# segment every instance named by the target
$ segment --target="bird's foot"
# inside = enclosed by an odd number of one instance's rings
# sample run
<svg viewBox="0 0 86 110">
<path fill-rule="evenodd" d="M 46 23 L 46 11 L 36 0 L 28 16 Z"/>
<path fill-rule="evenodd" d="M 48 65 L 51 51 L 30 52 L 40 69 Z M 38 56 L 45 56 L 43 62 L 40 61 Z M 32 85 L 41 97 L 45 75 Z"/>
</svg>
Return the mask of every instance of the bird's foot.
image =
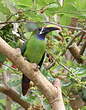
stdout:
<svg viewBox="0 0 86 110">
<path fill-rule="evenodd" d="M 17 53 L 20 55 L 21 55 L 21 51 L 20 48 L 16 48 Z"/>
<path fill-rule="evenodd" d="M 33 63 L 32 62 L 32 66 L 34 71 L 38 71 L 39 68 L 37 64 Z"/>
<path fill-rule="evenodd" d="M 20 48 L 17 48 L 15 49 L 16 57 L 20 57 L 21 56 L 21 52 Z"/>
<path fill-rule="evenodd" d="M 24 56 L 24 60 L 28 60 L 27 61 L 29 60 L 25 57 Z"/>
</svg>

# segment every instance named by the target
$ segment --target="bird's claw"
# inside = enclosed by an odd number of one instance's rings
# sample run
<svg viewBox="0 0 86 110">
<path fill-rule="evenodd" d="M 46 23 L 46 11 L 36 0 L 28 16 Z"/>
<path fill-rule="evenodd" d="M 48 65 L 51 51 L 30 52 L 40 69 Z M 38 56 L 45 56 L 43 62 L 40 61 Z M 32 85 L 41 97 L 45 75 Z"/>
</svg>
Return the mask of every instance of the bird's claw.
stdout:
<svg viewBox="0 0 86 110">
<path fill-rule="evenodd" d="M 37 64 L 33 63 L 32 66 L 34 70 L 34 71 L 38 71 L 39 68 Z"/>
<path fill-rule="evenodd" d="M 17 53 L 21 55 L 21 51 L 20 48 L 16 48 L 16 51 L 19 52 Z"/>
<path fill-rule="evenodd" d="M 24 60 L 26 60 L 26 57 L 24 57 Z"/>
</svg>

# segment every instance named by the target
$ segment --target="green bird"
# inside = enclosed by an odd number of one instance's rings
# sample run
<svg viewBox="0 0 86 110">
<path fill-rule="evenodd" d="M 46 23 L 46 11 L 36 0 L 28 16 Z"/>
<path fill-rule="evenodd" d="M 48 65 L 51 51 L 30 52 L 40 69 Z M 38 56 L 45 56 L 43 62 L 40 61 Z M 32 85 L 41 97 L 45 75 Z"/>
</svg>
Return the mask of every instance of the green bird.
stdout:
<svg viewBox="0 0 86 110">
<path fill-rule="evenodd" d="M 52 31 L 57 30 L 61 30 L 61 28 L 55 25 L 48 25 L 48 26 L 40 28 L 35 29 L 30 37 L 23 46 L 23 48 L 21 50 L 22 55 L 28 60 L 26 61 L 28 61 L 32 63 L 36 63 L 40 68 L 42 64 L 44 59 L 46 46 L 46 42 L 45 38 L 46 34 L 47 34 Z M 25 95 L 26 95 L 27 92 L 29 88 L 30 84 L 30 79 L 28 78 L 23 74 L 22 81 L 22 94 Z"/>
</svg>

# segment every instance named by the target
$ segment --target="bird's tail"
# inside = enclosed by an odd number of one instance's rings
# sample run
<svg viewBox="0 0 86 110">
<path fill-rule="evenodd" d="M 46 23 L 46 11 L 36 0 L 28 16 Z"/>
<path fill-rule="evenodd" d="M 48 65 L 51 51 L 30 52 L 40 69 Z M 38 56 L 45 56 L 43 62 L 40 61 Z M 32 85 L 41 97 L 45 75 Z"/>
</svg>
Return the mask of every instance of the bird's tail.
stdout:
<svg viewBox="0 0 86 110">
<path fill-rule="evenodd" d="M 25 95 L 26 95 L 27 92 L 30 86 L 30 79 L 28 78 L 23 74 L 22 79 L 22 94 Z"/>
</svg>

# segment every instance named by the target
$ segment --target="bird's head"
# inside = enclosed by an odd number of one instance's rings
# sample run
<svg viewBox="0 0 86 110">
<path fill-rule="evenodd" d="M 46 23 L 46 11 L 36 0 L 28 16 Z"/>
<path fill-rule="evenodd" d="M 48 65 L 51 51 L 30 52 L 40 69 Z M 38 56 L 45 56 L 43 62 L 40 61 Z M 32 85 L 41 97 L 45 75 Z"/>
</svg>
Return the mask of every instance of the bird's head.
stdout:
<svg viewBox="0 0 86 110">
<path fill-rule="evenodd" d="M 38 34 L 40 38 L 45 38 L 46 34 L 47 34 L 52 31 L 57 30 L 60 32 L 61 31 L 61 27 L 60 27 L 56 25 L 48 25 L 44 27 L 38 29 Z"/>
<path fill-rule="evenodd" d="M 50 24 L 52 25 L 48 25 L 44 27 L 40 28 L 39 29 L 39 34 L 44 34 L 45 35 L 52 31 L 56 30 L 61 31 L 61 27 L 57 26 L 58 25 L 54 25 Z"/>
</svg>

